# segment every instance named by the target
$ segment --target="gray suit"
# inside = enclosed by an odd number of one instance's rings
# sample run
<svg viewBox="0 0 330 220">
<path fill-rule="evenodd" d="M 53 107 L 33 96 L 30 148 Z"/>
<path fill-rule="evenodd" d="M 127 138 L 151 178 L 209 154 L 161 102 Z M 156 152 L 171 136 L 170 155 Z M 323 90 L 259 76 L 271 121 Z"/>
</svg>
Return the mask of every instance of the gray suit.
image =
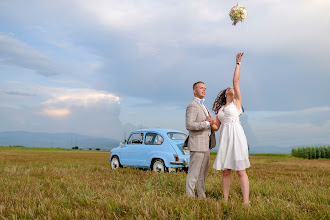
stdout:
<svg viewBox="0 0 330 220">
<path fill-rule="evenodd" d="M 211 136 L 208 135 L 210 131 L 205 120 L 207 115 L 202 105 L 198 100 L 194 98 L 188 106 L 186 110 L 186 128 L 189 132 L 189 136 L 187 145 L 190 152 L 190 160 L 189 169 L 186 181 L 186 192 L 188 196 L 195 196 L 194 188 L 197 184 L 197 193 L 199 198 L 205 198 L 205 181 L 207 174 L 209 164 L 209 160 L 210 156 L 209 149 L 215 147 L 215 135 L 213 130 L 211 130 Z"/>
</svg>

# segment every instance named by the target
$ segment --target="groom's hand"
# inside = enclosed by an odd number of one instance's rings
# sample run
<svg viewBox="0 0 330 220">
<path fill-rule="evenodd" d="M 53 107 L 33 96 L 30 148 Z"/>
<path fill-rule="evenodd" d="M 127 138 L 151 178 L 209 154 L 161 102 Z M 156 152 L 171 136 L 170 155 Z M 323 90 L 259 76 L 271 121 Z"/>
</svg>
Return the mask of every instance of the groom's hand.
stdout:
<svg viewBox="0 0 330 220">
<path fill-rule="evenodd" d="M 207 116 L 206 120 L 204 121 L 208 121 L 210 124 L 211 127 L 214 123 L 214 119 L 213 121 L 212 116 Z"/>
<path fill-rule="evenodd" d="M 206 121 L 208 121 L 211 125 L 212 117 L 211 116 L 207 116 L 205 120 Z"/>
</svg>

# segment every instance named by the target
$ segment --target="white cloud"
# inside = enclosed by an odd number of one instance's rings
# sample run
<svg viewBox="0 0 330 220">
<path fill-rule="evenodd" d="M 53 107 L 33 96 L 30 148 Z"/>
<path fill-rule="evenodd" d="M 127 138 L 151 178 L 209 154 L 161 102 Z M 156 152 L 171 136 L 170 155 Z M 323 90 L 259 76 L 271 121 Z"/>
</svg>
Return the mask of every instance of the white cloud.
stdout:
<svg viewBox="0 0 330 220">
<path fill-rule="evenodd" d="M 153 6 L 155 6 L 154 2 L 149 2 L 146 5 L 146 1 L 141 1 L 137 2 L 124 0 L 120 1 L 112 0 L 103 0 L 91 1 L 85 0 L 81 1 L 79 0 L 75 2 L 81 9 L 96 18 L 102 24 L 121 30 L 129 30 L 136 27 L 152 21 L 157 12 Z"/>
<path fill-rule="evenodd" d="M 62 72 L 60 66 L 54 62 L 50 58 L 29 45 L 11 36 L 1 33 L 0 34 L 0 63 L 13 65 L 25 68 L 30 69 L 42 75 L 47 76 L 60 74 Z"/>
<path fill-rule="evenodd" d="M 70 106 L 83 107 L 92 107 L 97 104 L 98 105 L 102 104 L 103 105 L 113 105 L 111 104 L 119 105 L 120 101 L 119 97 L 107 92 L 89 89 L 67 89 L 55 88 L 51 94 L 49 94 L 53 97 L 49 99 L 42 103 L 42 104 L 47 106 L 58 105 Z"/>
<path fill-rule="evenodd" d="M 52 108 L 48 108 L 44 109 L 41 113 L 41 114 L 52 117 L 57 118 L 62 118 L 67 116 L 72 113 L 71 112 L 69 109 L 61 109 Z"/>
<path fill-rule="evenodd" d="M 231 26 L 231 22 L 228 15 L 229 10 L 234 4 L 231 2 L 220 2 L 215 0 L 201 1 L 186 0 L 177 2 L 173 1 L 133 1 L 129 0 L 117 1 L 100 0 L 91 2 L 87 0 L 83 1 L 76 1 L 77 5 L 87 12 L 98 18 L 99 22 L 111 27 L 127 32 L 134 32 L 135 37 L 153 36 L 147 39 L 154 41 L 158 39 L 160 44 L 166 43 L 161 35 L 170 36 L 181 42 L 234 47 L 241 46 L 247 47 L 252 50 L 276 49 L 291 49 L 312 48 L 305 43 L 314 42 L 318 48 L 329 38 L 330 31 L 323 28 L 330 25 L 330 19 L 327 19 L 327 13 L 330 8 L 330 2 L 322 0 L 312 1 L 293 0 L 285 3 L 277 0 L 269 1 L 260 1 L 246 2 L 242 3 L 247 9 L 249 14 L 247 20 L 243 24 L 239 24 L 235 27 Z M 166 34 L 161 30 L 166 30 Z M 329 48 L 329 43 L 325 47 Z"/>
<path fill-rule="evenodd" d="M 73 132 L 81 134 L 106 137 L 117 138 L 121 137 L 123 133 L 122 123 L 119 119 L 120 111 L 120 101 L 119 97 L 106 91 L 81 88 L 60 88 L 20 82 L 0 82 L 1 105 L 0 106 L 0 130 L 18 130 L 56 132 Z M 20 91 L 25 91 L 30 94 L 36 94 L 32 96 L 13 95 L 6 93 L 10 87 L 15 88 L 20 88 Z"/>
<path fill-rule="evenodd" d="M 62 15 L 58 21 L 58 26 L 68 26 L 80 29 L 101 24 L 102 32 L 113 31 L 118 32 L 133 40 L 137 39 L 140 45 L 152 42 L 151 48 L 156 48 L 163 45 L 170 46 L 174 39 L 178 44 L 195 44 L 235 48 L 248 48 L 255 51 L 278 50 L 293 50 L 314 52 L 323 49 L 322 45 L 329 49 L 327 42 L 330 32 L 327 28 L 330 24 L 328 12 L 330 8 L 330 2 L 323 0 L 310 1 L 306 0 L 291 0 L 284 3 L 278 0 L 244 2 L 240 3 L 247 7 L 248 15 L 246 22 L 233 27 L 228 15 L 230 8 L 237 3 L 227 1 L 207 0 L 203 1 L 195 0 L 170 1 L 154 0 L 143 0 L 139 1 L 127 0 L 118 1 L 114 0 L 75 0 L 70 2 L 65 1 L 41 3 L 38 2 L 38 7 L 32 2 L 27 7 L 36 7 L 36 13 L 43 15 L 41 11 L 54 16 Z M 20 15 L 15 15 L 21 19 L 29 21 L 33 16 L 25 11 L 21 11 Z M 15 9 L 14 4 L 3 5 L 4 10 L 9 11 Z M 32 28 L 41 26 L 33 20 Z M 60 42 L 60 46 L 67 45 L 67 42 Z"/>
<path fill-rule="evenodd" d="M 30 107 L 36 106 L 40 106 L 46 109 L 49 108 L 63 108 L 67 109 L 74 108 L 89 108 L 94 109 L 96 108 L 111 109 L 115 106 L 120 106 L 120 98 L 116 95 L 107 91 L 93 89 L 81 88 L 68 88 L 48 86 L 44 86 L 36 84 L 20 82 L 18 81 L 4 81 L 0 83 L 0 94 L 2 94 L 2 105 L 18 105 L 22 104 L 26 100 Z M 15 90 L 10 88 L 20 88 L 19 90 Z"/>
<path fill-rule="evenodd" d="M 248 9 L 248 16 L 245 22 L 236 24 L 237 26 L 231 26 L 227 12 L 230 8 L 227 2 L 217 11 L 207 11 L 211 14 L 215 15 L 220 12 L 225 12 L 226 16 L 222 19 L 218 19 L 220 23 L 207 23 L 208 29 L 202 32 L 203 20 L 197 20 L 194 27 L 190 30 L 191 42 L 195 44 L 224 47 L 234 49 L 242 49 L 262 53 L 274 51 L 279 52 L 288 52 L 296 54 L 306 53 L 320 53 L 324 55 L 330 48 L 328 41 L 330 37 L 330 30 L 324 27 L 330 26 L 330 21 L 328 13 L 330 9 L 330 1 L 325 1 L 321 0 L 315 1 L 301 1 L 295 0 L 284 2 L 275 0 L 273 1 L 258 1 L 249 2 L 241 2 Z"/>
<path fill-rule="evenodd" d="M 213 0 L 199 1 L 193 0 L 169 1 L 153 0 L 155 1 L 145 0 L 138 1 L 126 0 L 119 1 L 113 0 L 97 0 L 92 2 L 87 0 L 82 1 L 76 1 L 77 6 L 80 7 L 84 11 L 91 14 L 98 19 L 99 22 L 110 27 L 113 27 L 125 31 L 135 31 L 145 27 L 156 26 L 159 22 L 164 23 L 168 21 L 172 22 L 175 18 L 179 23 L 183 20 L 189 20 L 205 22 L 217 22 L 227 16 L 227 8 L 225 8 L 223 3 Z"/>
</svg>

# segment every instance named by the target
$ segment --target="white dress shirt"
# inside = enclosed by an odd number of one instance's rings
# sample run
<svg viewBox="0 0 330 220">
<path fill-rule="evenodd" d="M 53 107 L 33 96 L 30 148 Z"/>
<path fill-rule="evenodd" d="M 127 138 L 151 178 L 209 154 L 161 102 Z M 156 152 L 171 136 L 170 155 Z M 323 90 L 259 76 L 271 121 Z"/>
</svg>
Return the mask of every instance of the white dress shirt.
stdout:
<svg viewBox="0 0 330 220">
<path fill-rule="evenodd" d="M 209 116 L 209 113 L 205 105 L 201 103 L 202 106 L 207 116 Z M 209 136 L 211 133 L 211 127 L 209 122 L 207 120 L 206 122 L 207 126 L 209 129 Z M 200 102 L 202 100 L 196 97 L 194 98 L 196 99 Z"/>
</svg>

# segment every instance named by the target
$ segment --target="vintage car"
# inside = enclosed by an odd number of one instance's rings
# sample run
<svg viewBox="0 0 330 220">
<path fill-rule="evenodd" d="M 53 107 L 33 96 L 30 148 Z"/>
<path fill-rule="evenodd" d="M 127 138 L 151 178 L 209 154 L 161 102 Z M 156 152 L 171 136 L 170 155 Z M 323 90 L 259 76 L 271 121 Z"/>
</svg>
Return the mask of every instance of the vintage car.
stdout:
<svg viewBox="0 0 330 220">
<path fill-rule="evenodd" d="M 137 130 L 131 133 L 127 141 L 123 142 L 120 147 L 114 148 L 110 151 L 110 160 L 112 169 L 116 169 L 120 167 L 134 167 L 148 169 L 158 172 L 175 172 L 180 169 L 187 171 L 189 166 L 189 161 L 190 157 L 189 152 L 181 148 L 187 136 L 187 135 L 180 131 L 168 129 L 140 129 L 142 130 Z"/>
</svg>

